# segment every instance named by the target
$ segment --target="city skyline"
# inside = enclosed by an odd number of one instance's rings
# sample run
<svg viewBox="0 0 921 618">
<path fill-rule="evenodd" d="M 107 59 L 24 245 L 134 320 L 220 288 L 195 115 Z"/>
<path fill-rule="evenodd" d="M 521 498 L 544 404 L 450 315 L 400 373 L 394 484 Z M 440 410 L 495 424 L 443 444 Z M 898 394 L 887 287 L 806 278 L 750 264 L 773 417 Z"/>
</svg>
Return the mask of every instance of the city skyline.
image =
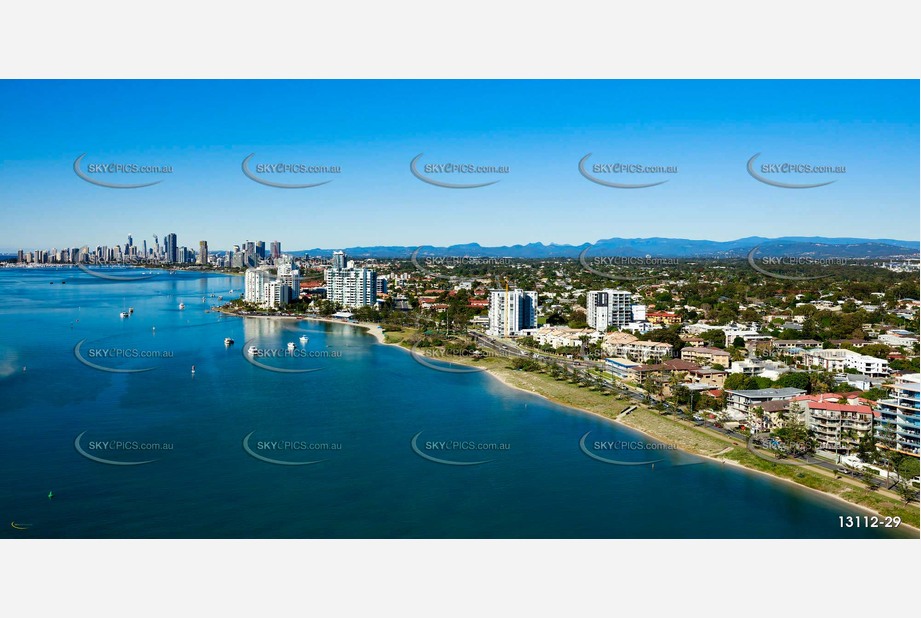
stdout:
<svg viewBox="0 0 921 618">
<path fill-rule="evenodd" d="M 16 250 L 18 245 L 65 245 L 72 233 L 95 245 L 129 230 L 177 229 L 179 234 L 218 249 L 232 246 L 242 220 L 253 237 L 271 237 L 280 217 L 287 220 L 278 241 L 291 248 L 428 244 L 449 245 L 475 241 L 485 245 L 592 242 L 596 237 L 675 237 L 723 240 L 754 235 L 773 237 L 788 235 L 852 236 L 855 220 L 874 238 L 917 236 L 918 90 L 911 81 L 652 81 L 558 82 L 506 81 L 183 82 L 31 81 L 3 83 L 0 116 L 17 118 L 1 139 L 5 155 L 0 171 L 0 197 L 6 206 L 2 251 Z M 746 162 L 759 152 L 765 164 L 803 162 L 847 167 L 831 185 L 799 191 L 767 186 L 747 173 Z M 629 163 L 677 167 L 677 174 L 652 176 L 667 183 L 645 189 L 625 190 L 601 186 L 579 174 L 578 163 L 591 152 L 590 164 Z M 96 186 L 74 174 L 74 160 L 86 153 L 82 168 L 107 162 L 171 166 L 172 173 L 140 177 L 162 181 L 158 185 L 125 191 Z M 458 163 L 509 167 L 508 174 L 481 174 L 470 177 L 497 184 L 462 191 L 433 186 L 413 176 L 409 163 L 421 153 L 421 163 Z M 252 169 L 268 162 L 317 164 L 340 168 L 341 174 L 277 174 L 272 180 L 332 182 L 309 189 L 278 189 L 252 181 L 241 170 L 241 162 L 253 153 Z M 490 225 L 496 209 L 505 209 L 514 225 Z M 464 180 L 463 174 L 432 174 L 442 180 Z M 355 225 L 341 226 L 342 215 L 352 217 Z M 130 174 L 119 174 L 117 182 L 131 181 Z"/>
</svg>

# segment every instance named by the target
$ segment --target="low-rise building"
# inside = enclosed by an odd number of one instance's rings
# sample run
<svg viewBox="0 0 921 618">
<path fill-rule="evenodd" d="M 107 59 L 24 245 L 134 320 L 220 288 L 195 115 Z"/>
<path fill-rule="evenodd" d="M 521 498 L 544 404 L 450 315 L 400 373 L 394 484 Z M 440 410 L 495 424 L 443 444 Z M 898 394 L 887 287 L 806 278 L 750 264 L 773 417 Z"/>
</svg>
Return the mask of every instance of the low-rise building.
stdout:
<svg viewBox="0 0 921 618">
<path fill-rule="evenodd" d="M 632 370 L 641 364 L 625 358 L 605 358 L 605 368 L 612 373 L 612 375 L 620 379 L 625 380 L 630 379 Z"/>
<path fill-rule="evenodd" d="M 874 425 L 874 415 L 878 416 L 879 412 L 874 412 L 870 401 L 860 398 L 850 398 L 834 393 L 793 397 L 789 405 L 790 412 L 796 415 L 812 433 L 816 441 L 818 449 L 846 455 L 856 449 L 860 439 L 872 433 Z"/>
<path fill-rule="evenodd" d="M 717 348 L 700 346 L 693 347 L 686 347 L 682 349 L 680 355 L 681 359 L 697 363 L 701 365 L 720 365 L 723 367 L 730 367 L 731 354 L 725 350 Z"/>
<path fill-rule="evenodd" d="M 855 370 L 859 373 L 873 377 L 887 376 L 889 372 L 887 360 L 861 354 L 852 350 L 839 348 L 829 349 L 817 349 L 809 349 L 804 353 L 803 358 L 805 364 L 821 368 L 832 373 L 844 372 L 848 369 Z"/>
<path fill-rule="evenodd" d="M 753 408 L 769 401 L 780 401 L 789 400 L 797 396 L 805 394 L 806 390 L 786 387 L 788 388 L 774 388 L 743 390 L 725 390 L 727 407 L 749 417 L 753 427 L 760 429 L 761 423 L 760 419 L 754 419 L 751 413 Z"/>
<path fill-rule="evenodd" d="M 740 373 L 747 376 L 764 377 L 775 381 L 781 375 L 790 371 L 789 367 L 785 364 L 777 361 L 754 359 L 745 359 L 741 361 L 733 361 L 729 369 L 729 373 Z"/>
<path fill-rule="evenodd" d="M 659 381 L 666 380 L 672 373 L 689 373 L 690 371 L 700 369 L 699 365 L 679 359 L 670 359 L 661 363 L 637 365 L 629 370 L 628 375 L 629 379 L 641 384 L 648 378 Z"/>
<path fill-rule="evenodd" d="M 816 348 L 821 346 L 821 342 L 813 339 L 805 339 L 785 340 L 777 339 L 772 342 L 772 348 L 775 350 L 787 350 L 793 348 Z"/>
<path fill-rule="evenodd" d="M 713 367 L 706 366 L 688 370 L 687 382 L 694 384 L 699 384 L 722 389 L 724 385 L 727 375 L 726 371 L 713 368 Z"/>
</svg>

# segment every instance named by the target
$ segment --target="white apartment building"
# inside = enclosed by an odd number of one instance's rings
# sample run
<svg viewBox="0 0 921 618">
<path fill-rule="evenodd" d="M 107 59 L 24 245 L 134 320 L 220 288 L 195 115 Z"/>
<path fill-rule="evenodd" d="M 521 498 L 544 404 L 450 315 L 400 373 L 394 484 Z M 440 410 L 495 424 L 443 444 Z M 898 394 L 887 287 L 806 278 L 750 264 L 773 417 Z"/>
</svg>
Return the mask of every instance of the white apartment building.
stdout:
<svg viewBox="0 0 921 618">
<path fill-rule="evenodd" d="M 246 303 L 263 304 L 265 300 L 264 292 L 265 286 L 269 280 L 269 274 L 267 270 L 263 269 L 250 268 L 246 270 L 245 274 L 244 289 L 244 299 Z"/>
<path fill-rule="evenodd" d="M 921 452 L 921 422 L 918 417 L 921 412 L 921 374 L 902 375 L 891 388 L 891 394 L 889 398 L 879 400 L 881 418 L 876 433 L 877 437 L 886 447 L 916 456 Z"/>
<path fill-rule="evenodd" d="M 847 369 L 853 369 L 861 374 L 873 377 L 880 377 L 889 375 L 888 361 L 870 356 L 864 355 L 849 349 L 816 349 L 807 350 L 803 356 L 804 362 L 809 366 L 820 367 L 826 371 L 836 373 L 843 372 Z"/>
<path fill-rule="evenodd" d="M 741 361 L 733 361 L 729 369 L 729 373 L 740 373 L 747 376 L 754 376 L 767 378 L 773 380 L 777 380 L 781 375 L 790 371 L 789 367 L 785 363 L 770 360 L 746 359 Z"/>
<path fill-rule="evenodd" d="M 277 265 L 277 280 L 290 289 L 288 295 L 290 299 L 295 299 L 299 297 L 300 293 L 300 273 L 298 269 L 294 268 L 290 262 L 286 261 Z"/>
<path fill-rule="evenodd" d="M 278 279 L 265 282 L 263 290 L 264 306 L 274 309 L 282 307 L 288 304 L 291 300 L 290 287 L 284 282 Z"/>
<path fill-rule="evenodd" d="M 328 300 L 338 303 L 347 308 L 352 308 L 366 306 L 375 306 L 377 302 L 377 276 L 375 271 L 365 268 L 328 268 L 324 273 Z M 344 257 L 334 255 L 334 261 L 341 261 Z"/>
<path fill-rule="evenodd" d="M 839 453 L 848 453 L 857 448 L 860 439 L 874 431 L 874 412 L 868 401 L 857 398 L 847 399 L 840 395 L 829 393 L 817 395 L 806 395 L 795 397 L 790 401 L 789 410 L 811 430 L 821 450 Z"/>
<path fill-rule="evenodd" d="M 528 335 L 534 338 L 538 345 L 549 345 L 555 349 L 563 347 L 578 347 L 582 345 L 582 338 L 585 337 L 587 343 L 594 343 L 600 340 L 602 336 L 601 333 L 589 328 L 583 329 L 575 329 L 564 326 L 544 326 L 540 328 L 532 330 L 522 329 L 520 335 Z"/>
<path fill-rule="evenodd" d="M 588 291 L 586 297 L 586 317 L 588 326 L 600 332 L 605 332 L 611 326 L 620 328 L 632 321 L 632 294 L 627 291 L 608 289 L 594 291 Z"/>
<path fill-rule="evenodd" d="M 650 341 L 643 341 L 630 334 L 621 332 L 612 332 L 604 335 L 602 342 L 602 348 L 605 352 L 613 357 L 624 357 L 634 361 L 643 363 L 658 362 L 673 357 L 673 346 L 667 343 Z"/>
<path fill-rule="evenodd" d="M 502 337 L 519 335 L 521 330 L 537 328 L 537 316 L 538 300 L 536 291 L 526 291 L 518 289 L 507 290 L 494 289 L 489 291 L 489 307 L 488 311 L 489 323 L 487 333 L 493 336 Z"/>
</svg>

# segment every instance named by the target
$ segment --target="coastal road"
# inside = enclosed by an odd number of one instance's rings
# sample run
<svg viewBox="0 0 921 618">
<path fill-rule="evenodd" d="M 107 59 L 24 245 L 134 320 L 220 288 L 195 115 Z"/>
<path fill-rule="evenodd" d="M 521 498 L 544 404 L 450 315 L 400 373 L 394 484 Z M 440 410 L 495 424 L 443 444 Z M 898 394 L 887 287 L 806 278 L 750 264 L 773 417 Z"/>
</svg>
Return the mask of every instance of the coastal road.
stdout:
<svg viewBox="0 0 921 618">
<path fill-rule="evenodd" d="M 591 374 L 588 369 L 593 367 L 604 371 L 603 362 L 568 359 L 536 351 L 525 350 L 511 343 L 505 342 L 472 330 L 470 334 L 477 344 L 509 358 L 529 358 L 545 362 L 556 362 L 578 375 L 586 377 L 599 385 L 627 396 L 641 403 L 647 403 L 647 394 L 624 385 L 619 385 L 611 379 Z M 712 432 L 719 437 L 736 441 L 740 445 L 748 443 L 749 436 L 702 421 L 681 418 L 670 411 L 676 422 L 694 427 L 700 430 Z M 836 463 L 810 456 L 796 459 L 829 476 L 837 477 L 853 486 L 864 487 L 863 482 L 841 473 L 841 466 Z M 899 500 L 898 495 L 888 489 L 886 480 L 873 478 L 873 485 L 882 493 Z M 672 405 L 663 402 L 670 410 Z"/>
</svg>

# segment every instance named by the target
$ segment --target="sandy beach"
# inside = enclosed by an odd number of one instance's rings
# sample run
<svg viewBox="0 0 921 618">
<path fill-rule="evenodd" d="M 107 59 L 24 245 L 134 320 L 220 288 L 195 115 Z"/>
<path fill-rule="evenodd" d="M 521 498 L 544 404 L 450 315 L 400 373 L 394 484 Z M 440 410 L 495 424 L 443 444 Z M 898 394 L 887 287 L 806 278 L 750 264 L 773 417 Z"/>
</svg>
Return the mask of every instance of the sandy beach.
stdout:
<svg viewBox="0 0 921 618">
<path fill-rule="evenodd" d="M 726 465 L 731 465 L 743 470 L 760 474 L 834 499 L 872 515 L 884 517 L 882 513 L 864 505 L 853 502 L 839 495 L 811 487 L 795 481 L 763 470 L 759 470 L 722 456 L 733 449 L 742 446 L 720 435 L 705 434 L 709 439 L 720 443 L 720 449 L 709 452 L 688 448 L 684 445 L 663 435 L 658 435 L 643 428 L 603 413 L 575 405 L 571 402 L 557 399 L 533 389 L 514 383 L 501 371 L 505 367 L 484 367 L 484 372 L 507 387 L 538 396 L 549 402 L 601 418 L 637 432 L 656 442 L 671 444 L 683 452 Z M 379 324 L 360 322 L 349 322 L 331 318 L 291 316 L 248 316 L 224 311 L 225 314 L 241 317 L 258 317 L 276 319 L 305 320 L 348 325 L 364 329 L 381 344 L 396 347 L 412 354 L 412 350 L 398 342 L 387 342 L 384 331 Z M 463 362 L 455 360 L 451 364 L 466 366 L 474 365 L 474 361 Z M 921 533 L 920 529 L 904 521 L 901 525 Z M 688 431 L 693 430 L 672 420 L 678 428 Z M 860 489 L 860 485 L 855 485 L 853 489 Z M 812 469 L 816 474 L 821 472 Z"/>
<path fill-rule="evenodd" d="M 327 318 L 310 316 L 276 315 L 243 314 L 218 308 L 215 310 L 224 314 L 244 318 L 254 318 L 283 320 L 304 321 L 304 320 L 352 326 L 364 329 L 380 343 L 387 345 L 383 330 L 379 324 L 366 322 L 352 322 L 331 318 Z"/>
</svg>

